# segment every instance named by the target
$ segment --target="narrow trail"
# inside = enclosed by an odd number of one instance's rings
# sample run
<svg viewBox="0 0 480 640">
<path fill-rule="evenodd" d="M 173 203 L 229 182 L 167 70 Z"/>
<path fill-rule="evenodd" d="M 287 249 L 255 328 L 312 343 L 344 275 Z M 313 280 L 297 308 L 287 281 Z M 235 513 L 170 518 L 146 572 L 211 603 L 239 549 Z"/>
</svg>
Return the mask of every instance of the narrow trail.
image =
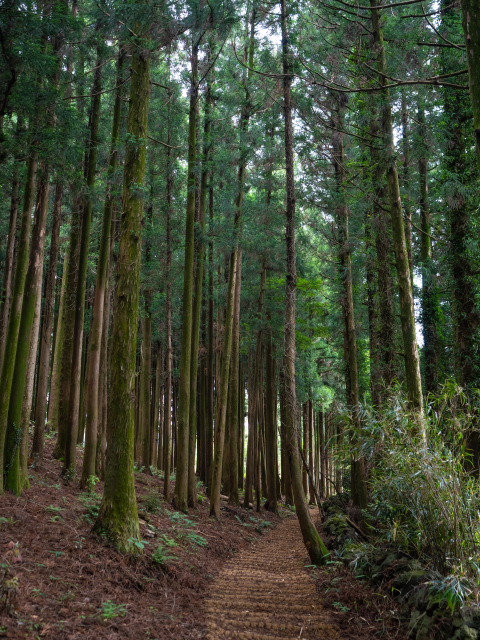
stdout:
<svg viewBox="0 0 480 640">
<path fill-rule="evenodd" d="M 303 543 L 297 518 L 292 517 L 287 519 L 276 529 L 229 561 L 213 584 L 205 604 L 207 623 L 207 640 L 222 640 L 226 638 L 265 640 L 285 639 L 292 640 L 340 640 L 339 629 L 323 609 L 314 582 L 303 568 L 310 561 Z"/>
</svg>

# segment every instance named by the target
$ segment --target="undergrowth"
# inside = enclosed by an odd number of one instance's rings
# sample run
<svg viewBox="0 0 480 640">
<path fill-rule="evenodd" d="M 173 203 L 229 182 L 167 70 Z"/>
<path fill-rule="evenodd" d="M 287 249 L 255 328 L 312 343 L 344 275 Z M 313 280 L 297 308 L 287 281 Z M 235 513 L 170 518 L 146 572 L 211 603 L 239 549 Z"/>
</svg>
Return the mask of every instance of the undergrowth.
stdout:
<svg viewBox="0 0 480 640">
<path fill-rule="evenodd" d="M 473 435 L 477 436 L 478 400 L 477 396 L 469 397 L 455 383 L 447 382 L 436 397 L 429 399 L 427 410 L 422 423 L 410 411 L 405 397 L 398 388 L 394 389 L 380 412 L 365 404 L 360 407 L 360 432 L 351 435 L 360 443 L 360 453 L 367 460 L 370 500 L 369 513 L 365 514 L 375 531 L 376 544 L 385 543 L 393 544 L 442 574 L 445 578 L 444 582 L 435 586 L 447 599 L 456 598 L 463 600 L 480 590 L 480 490 L 477 472 L 472 470 L 472 460 L 468 447 Z M 419 423 L 424 425 L 426 441 L 419 435 Z M 342 417 L 348 422 L 348 412 L 344 411 Z M 345 452 L 339 451 L 339 456 L 345 456 Z M 344 441 L 347 447 L 348 436 Z"/>
</svg>

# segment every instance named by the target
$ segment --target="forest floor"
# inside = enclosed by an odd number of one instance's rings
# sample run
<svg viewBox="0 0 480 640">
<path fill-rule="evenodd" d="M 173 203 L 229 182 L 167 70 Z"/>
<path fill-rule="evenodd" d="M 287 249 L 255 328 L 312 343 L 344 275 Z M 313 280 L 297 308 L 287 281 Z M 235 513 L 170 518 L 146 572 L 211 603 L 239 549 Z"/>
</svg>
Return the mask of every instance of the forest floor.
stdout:
<svg viewBox="0 0 480 640">
<path fill-rule="evenodd" d="M 281 506 L 279 517 L 264 511 L 262 515 L 223 503 L 220 521 L 210 519 L 208 502 L 199 487 L 200 504 L 186 516 L 174 510 L 163 499 L 163 479 L 158 475 L 135 474 L 143 552 L 137 557 L 124 556 L 90 533 L 100 504 L 103 487 L 100 482 L 92 492 L 80 491 L 77 484 L 65 485 L 60 476 L 61 462 L 52 458 L 53 440 L 47 440 L 44 465 L 38 470 L 29 469 L 30 487 L 20 498 L 6 493 L 0 499 L 0 598 L 8 586 L 18 584 L 10 607 L 0 610 L 0 637 L 60 640 L 122 638 L 149 640 L 213 638 L 354 638 L 393 637 L 391 620 L 385 625 L 385 600 L 354 579 L 349 573 L 333 565 L 321 570 L 308 568 L 308 556 L 302 542 L 297 520 L 290 510 Z M 18 544 L 19 562 L 12 564 L 12 546 Z M 219 632 L 227 608 L 230 616 L 225 632 Z M 286 627 L 274 636 L 266 624 Z M 79 470 L 83 450 L 79 447 Z"/>
</svg>

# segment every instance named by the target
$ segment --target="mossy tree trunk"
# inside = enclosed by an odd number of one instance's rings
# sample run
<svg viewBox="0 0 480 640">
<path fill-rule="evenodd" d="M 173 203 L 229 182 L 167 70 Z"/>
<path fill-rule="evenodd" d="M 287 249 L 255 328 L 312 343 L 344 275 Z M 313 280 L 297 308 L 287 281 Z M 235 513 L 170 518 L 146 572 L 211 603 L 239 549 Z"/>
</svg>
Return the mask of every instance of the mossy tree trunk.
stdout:
<svg viewBox="0 0 480 640">
<path fill-rule="evenodd" d="M 8 411 L 8 423 L 6 437 L 4 457 L 4 488 L 8 489 L 17 495 L 21 493 L 23 486 L 20 463 L 20 444 L 22 436 L 22 410 L 27 380 L 28 358 L 34 323 L 37 304 L 39 287 L 42 281 L 43 271 L 43 261 L 49 193 L 49 169 L 43 166 L 38 187 L 34 226 L 32 232 L 29 261 L 25 282 L 20 324 L 18 335 L 18 344 L 15 356 L 14 367 Z M 4 362 L 7 362 L 7 351 Z"/>
<path fill-rule="evenodd" d="M 115 299 L 111 338 L 111 375 L 107 430 L 107 446 L 105 470 L 105 488 L 98 518 L 94 526 L 95 531 L 105 533 L 122 551 L 134 552 L 136 548 L 132 541 L 139 538 L 139 528 L 134 479 L 134 387 L 140 288 L 140 276 L 143 216 L 143 188 L 145 176 L 147 129 L 150 85 L 150 53 L 148 49 L 149 37 L 137 38 L 132 53 L 132 71 L 127 128 L 129 141 L 126 148 L 124 171 L 122 211 L 122 223 L 116 276 Z M 142 25 L 137 23 L 134 30 L 137 34 L 142 32 Z"/>
<path fill-rule="evenodd" d="M 19 471 L 19 486 L 22 491 L 30 487 L 28 476 L 28 459 L 29 431 L 32 408 L 38 343 L 41 321 L 41 312 L 42 290 L 43 278 L 38 278 L 37 285 L 36 300 L 33 321 L 31 331 L 27 363 L 25 384 L 21 414 L 21 421 L 22 443 L 20 450 Z"/>
<path fill-rule="evenodd" d="M 303 539 L 313 564 L 324 564 L 329 555 L 312 521 L 309 509 L 303 492 L 298 444 L 296 419 L 297 407 L 295 381 L 295 357 L 296 353 L 295 334 L 296 312 L 296 277 L 295 220 L 295 196 L 291 91 L 292 73 L 292 62 L 287 24 L 286 0 L 280 0 L 282 44 L 283 80 L 283 107 L 285 127 L 286 193 L 286 244 L 287 270 L 285 300 L 285 326 L 284 330 L 285 350 L 286 425 L 286 438 L 290 471 L 296 511 L 302 533 Z"/>
<path fill-rule="evenodd" d="M 31 214 L 35 196 L 35 188 L 38 160 L 38 153 L 35 146 L 31 144 L 27 166 L 27 173 L 24 194 L 23 208 L 16 266 L 4 357 L 0 381 L 0 486 L 3 491 L 3 478 L 5 470 L 4 456 L 5 452 L 5 442 L 7 431 L 10 397 L 12 387 L 22 312 L 25 284 L 29 260 Z M 20 428 L 19 420 L 16 424 L 18 433 L 14 438 L 17 443 Z M 10 447 L 10 457 L 12 457 L 12 452 Z"/>
<path fill-rule="evenodd" d="M 19 200 L 20 180 L 19 160 L 16 157 L 13 170 L 8 233 L 8 237 L 5 258 L 4 276 L 1 294 L 0 321 L 0 373 L 2 368 L 6 342 L 12 295 L 12 291 L 14 274 L 14 257 L 16 238 L 17 217 Z M 18 140 L 23 127 L 23 120 L 21 116 L 18 116 L 17 127 L 15 138 Z"/>
</svg>

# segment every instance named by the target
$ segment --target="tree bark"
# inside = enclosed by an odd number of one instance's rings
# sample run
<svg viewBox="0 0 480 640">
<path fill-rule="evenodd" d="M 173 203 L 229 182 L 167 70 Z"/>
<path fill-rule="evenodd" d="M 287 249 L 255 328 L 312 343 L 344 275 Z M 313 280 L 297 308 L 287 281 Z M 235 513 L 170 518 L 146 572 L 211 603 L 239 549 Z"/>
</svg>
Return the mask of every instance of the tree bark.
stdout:
<svg viewBox="0 0 480 640">
<path fill-rule="evenodd" d="M 51 367 L 50 389 L 49 396 L 47 422 L 47 430 L 56 432 L 58 425 L 59 401 L 60 391 L 60 378 L 63 348 L 63 322 L 65 311 L 65 302 L 69 257 L 69 247 L 64 256 L 62 270 L 62 278 L 60 288 L 60 297 L 57 314 L 55 336 L 53 354 L 53 359 Z"/>
<path fill-rule="evenodd" d="M 461 4 L 462 8 L 462 21 L 464 33 L 467 57 L 469 76 L 469 86 L 472 105 L 474 130 L 476 143 L 478 164 L 480 169 L 480 7 L 476 0 L 462 0 Z"/>
<path fill-rule="evenodd" d="M 32 330 L 34 323 L 38 294 L 38 287 L 41 286 L 43 271 L 43 260 L 49 192 L 49 173 L 48 168 L 44 167 L 39 181 L 34 226 L 32 232 L 29 261 L 25 282 L 20 324 L 18 334 L 18 345 L 16 350 L 8 411 L 8 423 L 6 435 L 4 458 L 5 470 L 4 487 L 17 495 L 21 493 L 23 486 L 21 475 L 19 438 L 21 443 L 22 434 L 21 427 L 22 409 L 27 381 L 27 371 L 30 342 L 34 336 Z M 4 361 L 7 363 L 8 343 Z"/>
<path fill-rule="evenodd" d="M 112 220 L 114 200 L 112 193 L 112 178 L 117 166 L 117 145 L 120 128 L 122 97 L 121 87 L 116 93 L 114 106 L 107 181 L 107 190 L 104 208 L 96 277 L 94 302 L 90 336 L 90 350 L 87 379 L 87 397 L 85 446 L 80 487 L 86 488 L 89 478 L 95 475 L 99 418 L 99 409 L 101 405 L 102 389 L 100 378 L 100 369 L 102 348 L 103 326 L 105 314 L 106 293 L 108 288 L 107 281 L 112 228 Z M 117 63 L 116 86 L 120 85 L 122 81 L 123 63 L 125 55 L 124 47 L 120 47 Z"/>
<path fill-rule="evenodd" d="M 3 492 L 3 477 L 6 470 L 4 464 L 5 442 L 7 430 L 10 398 L 12 386 L 20 327 L 26 277 L 29 263 L 30 230 L 31 222 L 31 213 L 35 197 L 35 188 L 38 160 L 38 153 L 35 146 L 31 144 L 27 164 L 27 173 L 24 194 L 21 228 L 18 244 L 18 251 L 7 334 L 5 351 L 0 381 L 0 487 Z"/>
<path fill-rule="evenodd" d="M 421 219 L 421 231 L 422 293 L 422 323 L 424 346 L 423 345 L 424 364 L 425 390 L 427 394 L 434 392 L 437 387 L 440 374 L 439 347 L 437 326 L 439 322 L 439 305 L 436 281 L 435 267 L 432 260 L 431 225 L 428 197 L 428 151 L 426 139 L 425 116 L 423 105 L 421 103 L 418 110 L 419 134 L 419 142 L 420 152 L 418 162 L 418 169 L 420 192 L 419 206 Z"/>
<path fill-rule="evenodd" d="M 303 491 L 298 446 L 298 440 L 296 436 L 296 417 L 295 358 L 296 353 L 295 336 L 296 288 L 295 212 L 295 194 L 294 173 L 292 107 L 291 100 L 292 65 L 287 24 L 286 0 L 280 0 L 282 43 L 283 79 L 283 105 L 285 128 L 286 192 L 286 244 L 287 270 L 285 300 L 285 377 L 286 399 L 286 439 L 288 450 L 288 456 L 296 511 L 305 545 L 308 551 L 312 563 L 321 565 L 325 563 L 329 555 L 312 521 L 309 509 Z"/>
<path fill-rule="evenodd" d="M 351 413 L 352 421 L 352 472 L 355 491 L 352 495 L 354 505 L 364 510 L 368 504 L 368 492 L 366 484 L 365 460 L 358 453 L 361 444 L 358 440 L 360 431 L 359 410 L 359 386 L 356 337 L 353 292 L 353 281 L 349 235 L 349 212 L 344 187 L 346 180 L 346 170 L 342 134 L 337 134 L 333 146 L 333 156 L 336 184 L 337 199 L 336 216 L 339 233 L 339 256 L 343 289 L 342 303 L 345 326 L 345 352 L 347 380 L 346 386 L 347 392 L 347 405 Z M 337 123 L 341 130 L 341 108 L 338 104 Z"/>
<path fill-rule="evenodd" d="M 143 322 L 143 329 L 142 352 L 140 377 L 139 416 L 139 429 L 140 433 L 139 442 L 140 447 L 139 456 L 142 465 L 147 473 L 149 472 L 150 460 L 150 389 L 151 367 L 151 335 L 152 331 L 151 314 L 151 299 L 152 293 L 150 289 L 146 289 L 145 294 L 145 316 Z"/>
<path fill-rule="evenodd" d="M 220 500 L 222 468 L 224 450 L 225 428 L 228 391 L 228 385 L 231 355 L 234 306 L 236 280 L 237 276 L 238 252 L 238 246 L 231 252 L 228 289 L 225 318 L 225 327 L 223 345 L 221 377 L 221 388 L 220 397 L 217 397 L 217 402 L 219 406 L 217 414 L 219 419 L 216 425 L 215 436 L 215 447 L 212 478 L 212 485 L 210 497 L 210 515 L 218 519 L 220 516 Z"/>
<path fill-rule="evenodd" d="M 20 182 L 19 175 L 18 160 L 16 160 L 14 165 L 12 183 L 11 200 L 9 222 L 8 237 L 6 251 L 0 315 L 0 372 L 2 368 L 6 342 L 9 315 L 11 303 L 14 268 L 14 254 L 16 235 L 17 216 L 19 199 L 19 190 Z"/>
<path fill-rule="evenodd" d="M 194 41 L 192 45 L 190 91 L 189 129 L 188 138 L 188 176 L 185 245 L 184 278 L 181 352 L 177 436 L 177 465 L 175 489 L 175 505 L 178 510 L 188 513 L 188 481 L 189 459 L 189 417 L 190 411 L 192 340 L 193 310 L 193 284 L 194 276 L 193 272 L 195 244 L 194 239 L 195 205 L 196 135 L 196 105 L 198 97 L 198 41 Z"/>
<path fill-rule="evenodd" d="M 164 364 L 163 347 L 159 341 L 157 344 L 156 367 L 155 386 L 154 433 L 158 436 L 156 468 L 163 471 L 164 461 L 164 441 L 163 434 L 164 430 L 163 409 L 164 370 Z"/>
<path fill-rule="evenodd" d="M 141 189 L 144 185 L 145 173 L 148 112 L 150 87 L 150 57 L 148 48 L 142 48 L 142 39 L 138 38 L 132 52 L 132 70 L 127 128 L 127 132 L 132 142 L 127 145 L 125 154 L 122 209 L 122 224 L 117 269 L 111 343 L 112 352 L 110 394 L 107 428 L 107 445 L 104 492 L 99 514 L 94 530 L 105 533 L 123 552 L 135 552 L 136 547 L 132 541 L 139 538 L 139 529 L 134 480 L 134 407 L 133 400 L 139 305 L 143 215 L 143 195 Z M 133 32 L 139 33 L 142 25 L 136 24 Z M 148 47 L 149 36 L 142 34 L 147 41 Z"/>
<path fill-rule="evenodd" d="M 272 351 L 272 335 L 270 331 L 266 339 L 266 390 L 265 433 L 267 476 L 267 503 L 264 508 L 276 513 L 278 509 L 277 502 L 277 464 L 276 460 L 277 456 L 277 432 L 275 420 L 275 402 L 276 398 L 275 389 L 275 363 Z"/>
<path fill-rule="evenodd" d="M 98 133 L 100 114 L 102 67 L 100 60 L 100 49 L 97 49 L 97 67 L 94 78 L 93 87 L 93 96 L 90 119 L 90 131 L 86 179 L 86 200 L 83 204 L 83 210 L 76 296 L 75 297 L 75 316 L 71 373 L 71 384 L 66 434 L 64 463 L 62 473 L 67 479 L 72 480 L 76 470 L 76 451 L 79 419 L 82 352 L 84 325 L 86 284 L 93 199 L 91 192 L 95 183 L 97 156 Z"/>
<path fill-rule="evenodd" d="M 397 272 L 401 322 L 405 362 L 405 369 L 408 398 L 412 409 L 419 418 L 418 431 L 425 438 L 423 419 L 423 400 L 418 349 L 416 340 L 414 307 L 412 287 L 406 242 L 401 199 L 395 153 L 392 117 L 389 90 L 385 89 L 383 93 L 382 116 L 382 130 L 386 149 L 387 181 L 390 200 L 390 211 Z M 371 16 L 375 47 L 377 55 L 377 64 L 380 75 L 379 82 L 386 86 L 387 72 L 383 35 L 378 8 L 377 0 L 370 0 Z"/>
<path fill-rule="evenodd" d="M 36 302 L 29 347 L 26 374 L 26 378 L 21 416 L 22 445 L 20 450 L 19 473 L 19 485 L 22 490 L 30 487 L 28 476 L 28 451 L 30 420 L 35 378 L 35 373 L 39 332 L 41 319 L 42 280 L 41 276 L 37 282 Z"/>
<path fill-rule="evenodd" d="M 37 397 L 35 411 L 35 429 L 31 456 L 38 465 L 43 459 L 45 424 L 48 380 L 53 320 L 55 287 L 55 283 L 58 257 L 62 202 L 63 198 L 63 185 L 57 181 L 54 203 L 49 261 L 46 284 L 44 313 L 40 347 L 39 370 L 37 388 Z"/>
<path fill-rule="evenodd" d="M 164 460 L 163 464 L 164 474 L 164 498 L 168 503 L 170 500 L 170 482 L 172 447 L 172 364 L 173 359 L 172 344 L 172 315 L 171 282 L 172 241 L 171 234 L 172 193 L 173 185 L 173 170 L 171 164 L 171 152 L 168 147 L 167 155 L 166 198 L 166 242 L 167 246 L 166 257 L 166 272 L 165 276 L 166 284 L 166 342 L 165 347 L 166 351 L 165 356 L 166 361 L 164 405 Z M 168 137 L 168 143 L 170 143 L 170 128 L 169 126 Z M 168 111 L 168 122 L 170 126 L 170 111 Z"/>
<path fill-rule="evenodd" d="M 197 424 L 197 395 L 198 373 L 198 355 L 200 339 L 200 327 L 204 273 L 204 266 L 205 244 L 203 238 L 205 232 L 207 184 L 211 151 L 211 144 L 210 135 L 213 101 L 210 85 L 208 84 L 205 108 L 204 137 L 204 145 L 199 200 L 199 226 L 195 243 L 195 288 L 192 312 L 191 357 L 190 386 L 189 413 L 189 445 L 188 486 L 188 507 L 195 507 L 197 500 L 195 465 L 195 451 Z"/>
</svg>

